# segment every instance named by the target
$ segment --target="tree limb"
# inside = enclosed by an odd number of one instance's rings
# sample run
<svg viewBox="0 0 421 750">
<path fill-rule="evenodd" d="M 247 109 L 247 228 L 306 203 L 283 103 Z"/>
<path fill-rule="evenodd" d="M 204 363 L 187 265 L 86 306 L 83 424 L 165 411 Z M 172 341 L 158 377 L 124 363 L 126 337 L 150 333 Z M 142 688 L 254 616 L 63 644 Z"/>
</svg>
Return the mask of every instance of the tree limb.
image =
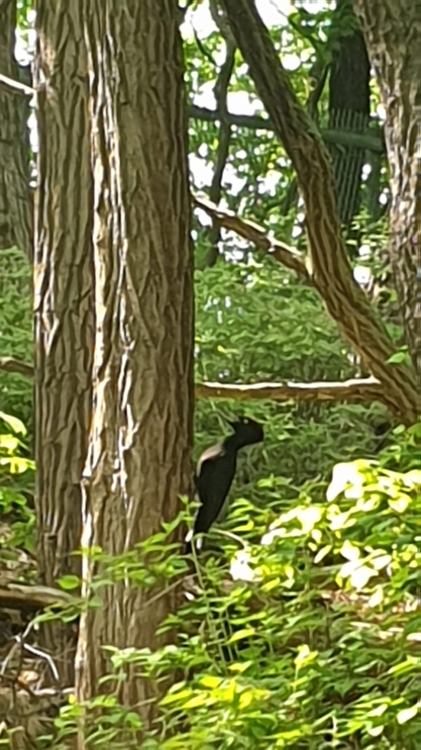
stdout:
<svg viewBox="0 0 421 750">
<path fill-rule="evenodd" d="M 269 254 L 279 262 L 297 273 L 308 282 L 311 283 L 310 276 L 306 266 L 305 260 L 299 252 L 294 248 L 274 238 L 269 236 L 265 229 L 250 220 L 242 219 L 233 212 L 228 209 L 224 209 L 220 208 L 206 198 L 192 193 L 192 199 L 195 206 L 203 210 L 213 218 L 217 219 L 221 226 L 228 230 L 236 232 L 240 236 L 253 243 L 260 249 Z"/>
<path fill-rule="evenodd" d="M 0 357 L 0 371 L 2 371 L 15 374 L 19 374 L 30 378 L 34 376 L 34 367 L 27 363 L 22 360 L 12 357 Z"/>
<path fill-rule="evenodd" d="M 385 397 L 383 387 L 375 378 L 352 379 L 342 382 L 320 382 L 302 383 L 296 382 L 276 383 L 264 382 L 249 384 L 234 384 L 214 382 L 195 383 L 195 398 L 210 398 L 244 400 L 270 400 L 278 402 L 293 400 L 300 402 L 333 402 L 344 401 L 348 403 L 365 403 L 375 400 L 385 403 Z M 30 365 L 20 360 L 9 357 L 0 359 L 0 370 L 4 370 L 10 373 L 14 372 L 29 377 L 33 376 L 34 368 Z"/>
<path fill-rule="evenodd" d="M 198 383 L 195 388 L 196 398 L 229 398 L 237 400 L 270 400 L 278 402 L 285 402 L 292 400 L 299 402 L 334 402 L 343 401 L 349 403 L 366 403 L 375 400 L 383 402 L 383 389 L 380 383 L 374 378 L 367 378 L 363 379 L 352 379 L 343 382 L 283 383 L 272 383 L 264 382 L 247 385 L 218 383 L 213 382 Z"/>
<path fill-rule="evenodd" d="M 2 74 L 0 74 L 0 86 L 5 92 L 9 94 L 27 97 L 31 98 L 36 93 L 34 89 L 28 86 L 27 85 Z"/>
<path fill-rule="evenodd" d="M 63 590 L 34 584 L 28 585 L 10 583 L 5 585 L 0 585 L 0 609 L 7 608 L 21 610 L 27 610 L 35 612 L 57 604 L 63 605 L 77 601 L 73 596 Z"/>
<path fill-rule="evenodd" d="M 400 419 L 409 424 L 416 422 L 421 409 L 421 396 L 417 391 L 414 369 L 401 364 L 387 364 L 394 351 L 394 344 L 363 291 L 355 282 L 343 239 L 335 198 L 334 181 L 328 154 L 314 123 L 297 100 L 289 79 L 275 51 L 271 38 L 258 13 L 253 0 L 222 0 L 237 44 L 249 69 L 259 95 L 270 117 L 276 134 L 283 145 L 296 171 L 299 187 L 305 204 L 310 266 L 313 282 L 339 329 L 359 354 L 370 372 L 383 384 L 390 406 Z"/>
<path fill-rule="evenodd" d="M 371 131 L 363 133 L 346 132 L 334 129 L 321 129 L 320 133 L 324 142 L 339 146 L 344 146 L 366 150 L 377 153 L 384 153 L 385 148 L 383 139 L 372 134 Z M 273 131 L 274 128 L 270 119 L 254 115 L 244 115 L 227 112 L 225 118 L 230 125 L 255 130 L 262 130 Z M 223 114 L 217 109 L 213 110 L 208 108 L 190 104 L 189 109 L 189 118 L 210 122 L 221 120 Z"/>
</svg>

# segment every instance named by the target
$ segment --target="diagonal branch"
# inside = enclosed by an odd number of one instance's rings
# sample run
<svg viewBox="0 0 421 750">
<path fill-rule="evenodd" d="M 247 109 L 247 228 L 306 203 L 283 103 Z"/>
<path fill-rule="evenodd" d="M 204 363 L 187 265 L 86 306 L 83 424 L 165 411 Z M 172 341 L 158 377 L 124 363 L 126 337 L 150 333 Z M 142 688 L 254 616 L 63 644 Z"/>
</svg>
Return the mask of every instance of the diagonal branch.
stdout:
<svg viewBox="0 0 421 750">
<path fill-rule="evenodd" d="M 297 273 L 308 282 L 312 283 L 304 259 L 296 249 L 274 238 L 269 236 L 265 229 L 250 220 L 242 219 L 233 212 L 228 209 L 224 209 L 220 208 L 203 196 L 193 194 L 192 199 L 195 206 L 203 210 L 213 218 L 217 219 L 221 226 L 230 231 L 234 231 L 240 236 L 254 244 L 260 249 L 271 255 L 276 260 Z"/>
<path fill-rule="evenodd" d="M 343 240 L 335 198 L 333 177 L 328 154 L 314 123 L 297 100 L 288 77 L 279 60 L 268 32 L 256 9 L 254 0 L 222 0 L 234 36 L 245 61 L 248 65 L 258 93 L 269 115 L 275 132 L 282 143 L 296 171 L 299 187 L 305 204 L 310 266 L 314 285 L 322 297 L 329 313 L 336 322 L 340 331 L 351 343 L 373 375 L 384 385 L 395 413 L 405 422 L 413 424 L 417 419 L 421 397 L 417 391 L 414 370 L 402 364 L 387 364 L 394 350 L 393 343 L 366 296 L 354 280 Z"/>
</svg>

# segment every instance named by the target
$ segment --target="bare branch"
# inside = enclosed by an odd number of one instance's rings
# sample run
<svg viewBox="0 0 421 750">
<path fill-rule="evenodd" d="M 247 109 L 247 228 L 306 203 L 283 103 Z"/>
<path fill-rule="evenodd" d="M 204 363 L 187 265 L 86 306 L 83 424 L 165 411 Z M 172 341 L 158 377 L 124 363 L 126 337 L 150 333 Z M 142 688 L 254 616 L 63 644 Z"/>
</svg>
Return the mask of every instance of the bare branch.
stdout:
<svg viewBox="0 0 421 750">
<path fill-rule="evenodd" d="M 0 73 L 0 87 L 5 90 L 6 93 L 27 97 L 32 97 L 36 93 L 34 89 L 20 82 L 10 78 Z"/>
<path fill-rule="evenodd" d="M 193 194 L 192 198 L 195 206 L 203 210 L 218 221 L 225 229 L 236 232 L 240 236 L 253 243 L 259 248 L 287 267 L 296 272 L 308 282 L 311 282 L 310 276 L 306 267 L 305 261 L 301 254 L 294 248 L 276 239 L 269 236 L 265 229 L 253 222 L 239 217 L 233 212 L 227 209 L 220 208 L 210 201 L 205 197 Z"/>
<path fill-rule="evenodd" d="M 383 153 L 385 149 L 384 145 L 384 141 L 381 137 L 377 137 L 370 132 L 362 133 L 354 133 L 350 131 L 343 131 L 332 129 L 321 129 L 320 132 L 322 138 L 325 143 L 330 143 L 339 146 L 344 146 L 366 150 L 377 153 Z M 255 130 L 275 131 L 273 125 L 269 118 L 255 115 L 244 115 L 227 112 L 225 118 L 230 125 Z M 200 107 L 191 103 L 189 107 L 189 118 L 210 122 L 214 122 L 222 119 L 222 114 L 218 109 L 214 110 L 204 107 Z"/>
<path fill-rule="evenodd" d="M 16 358 L 10 357 L 0 357 L 0 371 L 22 375 L 26 377 L 33 377 L 34 373 L 34 369 L 32 365 L 28 364 L 22 360 Z"/>
<path fill-rule="evenodd" d="M 196 384 L 196 398 L 213 398 L 224 399 L 229 398 L 237 400 L 270 400 L 278 402 L 285 402 L 292 400 L 299 402 L 336 402 L 341 401 L 349 403 L 366 403 L 375 400 L 384 402 L 383 388 L 376 379 L 371 377 L 363 379 L 352 379 L 343 382 L 283 383 L 254 383 L 249 385 L 217 383 L 208 382 Z"/>
</svg>

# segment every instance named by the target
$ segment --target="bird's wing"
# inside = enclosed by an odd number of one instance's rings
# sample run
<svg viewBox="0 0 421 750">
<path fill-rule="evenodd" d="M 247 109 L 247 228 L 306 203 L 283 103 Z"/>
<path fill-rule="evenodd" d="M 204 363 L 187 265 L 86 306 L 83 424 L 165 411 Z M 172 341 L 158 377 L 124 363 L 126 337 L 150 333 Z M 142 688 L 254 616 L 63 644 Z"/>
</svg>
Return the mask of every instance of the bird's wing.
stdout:
<svg viewBox="0 0 421 750">
<path fill-rule="evenodd" d="M 220 450 L 210 449 L 203 454 L 200 467 L 200 472 L 197 476 L 196 486 L 201 504 L 194 523 L 194 533 L 206 533 L 217 519 L 221 511 L 229 491 L 235 473 L 236 459 L 235 454 L 230 454 L 221 446 L 214 446 Z"/>
<path fill-rule="evenodd" d="M 205 450 L 200 457 L 197 464 L 196 469 L 195 477 L 196 483 L 202 472 L 202 468 L 207 461 L 212 461 L 225 454 L 225 450 L 223 444 L 219 443 Z"/>
</svg>

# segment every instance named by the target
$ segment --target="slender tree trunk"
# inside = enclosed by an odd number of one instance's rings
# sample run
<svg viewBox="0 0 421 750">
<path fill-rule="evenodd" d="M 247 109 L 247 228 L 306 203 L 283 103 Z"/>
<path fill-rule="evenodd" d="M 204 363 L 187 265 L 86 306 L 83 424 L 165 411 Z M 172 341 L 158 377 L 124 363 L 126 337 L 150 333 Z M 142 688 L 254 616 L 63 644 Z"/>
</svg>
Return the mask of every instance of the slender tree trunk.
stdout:
<svg viewBox="0 0 421 750">
<path fill-rule="evenodd" d="M 187 154 L 187 125 L 184 95 L 182 52 L 177 19 L 177 5 L 171 0 L 120 1 L 84 0 L 83 4 L 90 73 L 90 103 L 94 189 L 94 249 L 96 328 L 94 367 L 93 415 L 84 489 L 83 544 L 89 550 L 99 547 L 109 554 L 121 554 L 160 529 L 161 521 L 173 519 L 179 510 L 179 495 L 190 491 L 193 394 L 193 284 Z M 77 698 L 84 701 L 108 686 L 97 687 L 109 667 L 102 645 L 151 647 L 158 645 L 156 629 L 175 605 L 175 594 L 164 594 L 149 606 L 151 592 L 122 585 L 101 589 L 103 606 L 82 615 L 78 652 Z M 151 696 L 151 687 L 144 679 L 127 679 L 120 697 L 128 706 L 137 704 Z M 84 561 L 85 594 L 89 594 L 89 583 L 100 570 L 88 553 Z"/>
<path fill-rule="evenodd" d="M 387 151 L 391 174 L 390 184 L 391 194 L 390 221 L 390 254 L 408 347 L 421 385 L 421 108 L 421 0 L 354 0 L 355 11 L 361 18 L 370 58 L 376 75 L 386 113 L 386 124 L 385 128 Z"/>
<path fill-rule="evenodd" d="M 87 451 L 87 440 L 90 421 L 93 336 L 92 226 L 92 181 L 89 154 L 89 126 L 87 100 L 87 64 L 79 2 L 75 0 L 59 3 L 54 0 L 39 0 L 37 11 L 37 47 L 35 80 L 38 91 L 38 125 L 39 129 L 38 190 L 34 268 L 35 350 L 36 486 L 36 506 L 38 525 L 38 556 L 41 582 L 53 586 L 62 575 L 80 573 L 80 558 L 72 556 L 73 551 L 80 548 L 81 524 L 81 479 Z M 73 682 L 75 639 L 61 626 L 50 630 L 49 645 L 56 659 L 62 659 L 61 676 L 66 683 Z"/>
<path fill-rule="evenodd" d="M 32 204 L 29 184 L 30 170 L 28 128 L 26 123 L 30 112 L 26 99 L 0 89 L 0 249 L 18 246 L 32 260 L 33 243 Z M 19 80 L 21 70 L 16 62 L 14 55 L 16 16 L 16 0 L 0 0 L 0 73 L 14 80 Z"/>
</svg>

